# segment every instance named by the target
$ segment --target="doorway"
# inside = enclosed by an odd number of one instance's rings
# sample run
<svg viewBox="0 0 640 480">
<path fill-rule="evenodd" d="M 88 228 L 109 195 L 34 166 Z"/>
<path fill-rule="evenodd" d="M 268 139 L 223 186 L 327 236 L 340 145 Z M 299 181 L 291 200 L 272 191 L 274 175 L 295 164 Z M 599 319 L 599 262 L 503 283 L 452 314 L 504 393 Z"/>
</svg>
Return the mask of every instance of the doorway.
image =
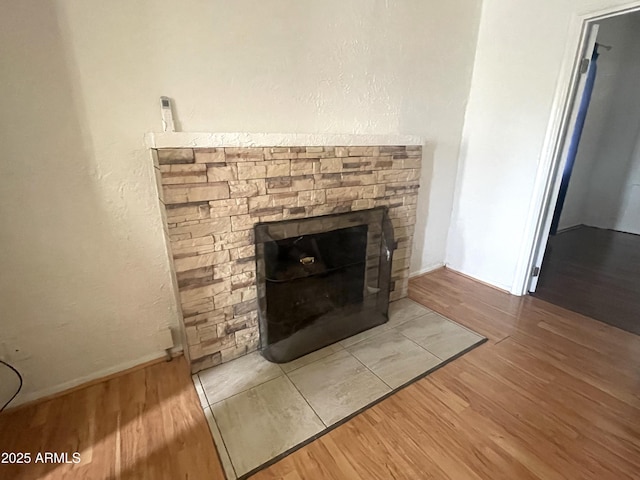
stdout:
<svg viewBox="0 0 640 480">
<path fill-rule="evenodd" d="M 640 334 L 640 84 L 637 80 L 640 76 L 640 12 L 635 11 L 590 22 L 585 40 L 581 70 L 570 122 L 564 136 L 564 148 L 559 162 L 562 166 L 556 178 L 558 192 L 553 207 L 548 209 L 546 217 L 548 235 L 541 237 L 534 270 L 528 289 L 530 293 L 547 301 Z"/>
</svg>

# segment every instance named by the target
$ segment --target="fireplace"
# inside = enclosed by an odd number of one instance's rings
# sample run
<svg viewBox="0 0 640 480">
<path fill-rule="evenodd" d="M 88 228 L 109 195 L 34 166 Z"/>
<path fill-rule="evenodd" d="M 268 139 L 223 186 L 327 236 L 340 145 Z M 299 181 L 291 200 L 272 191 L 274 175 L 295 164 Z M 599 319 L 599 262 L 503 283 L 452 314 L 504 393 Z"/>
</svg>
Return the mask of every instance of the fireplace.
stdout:
<svg viewBox="0 0 640 480">
<path fill-rule="evenodd" d="M 174 292 L 183 322 L 185 352 L 193 373 L 244 355 L 264 346 L 277 362 L 344 335 L 349 322 L 330 322 L 333 314 L 341 319 L 361 315 L 351 332 L 384 322 L 387 302 L 406 297 L 422 157 L 420 139 L 401 136 L 376 137 L 336 136 L 320 139 L 312 135 L 224 134 L 171 133 L 148 135 L 147 142 L 152 150 L 164 223 L 164 232 L 173 268 Z M 322 340 L 311 346 L 304 340 L 296 353 L 284 341 L 287 332 L 301 336 L 313 331 L 311 326 L 296 330 L 302 320 L 293 317 L 274 328 L 265 328 L 263 309 L 267 300 L 266 282 L 259 282 L 257 266 L 266 272 L 265 255 L 295 255 L 294 241 L 301 236 L 305 249 L 305 266 L 296 260 L 305 273 L 322 268 L 328 270 L 311 276 L 317 280 L 333 274 L 331 288 L 341 283 L 350 285 L 348 295 L 343 288 L 326 291 L 313 309 L 308 310 L 303 298 L 297 298 L 296 312 L 306 309 L 305 318 L 315 318 L 311 325 L 328 325 L 325 331 L 313 334 Z M 365 271 L 362 279 L 362 252 L 343 258 L 329 244 L 361 243 L 365 233 L 367 240 Z M 312 235 L 352 228 L 353 240 L 344 240 L 345 232 L 338 233 L 338 240 L 328 240 L 322 235 L 315 239 L 319 252 L 315 252 L 311 245 Z M 334 273 L 330 265 L 343 265 L 344 276 Z M 386 262 L 384 248 L 391 249 L 394 240 L 396 249 Z M 278 279 L 282 272 L 270 270 L 270 278 Z M 270 295 L 275 295 L 279 288 L 272 282 Z M 328 312 L 328 305 L 340 307 L 333 313 Z M 382 240 L 382 228 L 390 230 Z M 383 221 L 385 208 L 390 220 Z"/>
<path fill-rule="evenodd" d="M 385 206 L 368 210 L 306 219 L 264 223 L 258 223 L 255 227 L 258 304 L 258 313 L 262 354 L 268 359 L 278 363 L 290 361 L 303 355 L 387 321 L 392 253 L 394 247 L 393 230 Z"/>
</svg>

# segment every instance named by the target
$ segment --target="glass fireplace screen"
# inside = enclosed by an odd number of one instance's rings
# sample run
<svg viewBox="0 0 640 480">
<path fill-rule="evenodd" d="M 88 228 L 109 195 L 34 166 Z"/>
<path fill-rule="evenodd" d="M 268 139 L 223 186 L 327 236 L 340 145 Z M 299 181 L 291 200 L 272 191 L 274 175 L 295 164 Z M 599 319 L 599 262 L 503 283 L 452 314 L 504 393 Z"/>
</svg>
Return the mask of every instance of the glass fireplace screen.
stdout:
<svg viewBox="0 0 640 480">
<path fill-rule="evenodd" d="M 393 229 L 385 206 L 368 210 L 309 218 L 257 224 L 255 228 L 260 347 L 264 358 L 281 364 L 388 321 L 391 263 L 394 246 Z"/>
</svg>

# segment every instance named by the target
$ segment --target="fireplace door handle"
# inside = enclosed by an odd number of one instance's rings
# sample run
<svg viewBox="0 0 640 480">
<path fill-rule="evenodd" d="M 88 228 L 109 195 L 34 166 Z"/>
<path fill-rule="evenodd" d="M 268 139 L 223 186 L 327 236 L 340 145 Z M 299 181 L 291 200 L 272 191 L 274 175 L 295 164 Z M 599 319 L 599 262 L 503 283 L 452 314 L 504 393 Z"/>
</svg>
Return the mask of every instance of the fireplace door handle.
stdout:
<svg viewBox="0 0 640 480">
<path fill-rule="evenodd" d="M 315 257 L 309 256 L 305 256 L 307 257 L 303 257 L 299 260 L 302 265 L 309 265 L 314 263 L 315 261 Z"/>
</svg>

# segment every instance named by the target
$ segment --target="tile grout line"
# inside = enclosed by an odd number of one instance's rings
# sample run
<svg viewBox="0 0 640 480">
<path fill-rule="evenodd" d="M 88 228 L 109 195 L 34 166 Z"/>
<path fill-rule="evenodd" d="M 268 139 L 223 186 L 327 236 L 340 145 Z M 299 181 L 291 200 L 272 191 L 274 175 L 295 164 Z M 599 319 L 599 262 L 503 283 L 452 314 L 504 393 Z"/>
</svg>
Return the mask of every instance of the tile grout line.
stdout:
<svg viewBox="0 0 640 480">
<path fill-rule="evenodd" d="M 485 338 L 487 338 L 462 324 L 459 323 L 442 315 L 438 314 L 440 316 L 450 322 L 461 328 L 462 328 L 476 336 L 480 338 L 480 339 Z"/>
<path fill-rule="evenodd" d="M 424 317 L 428 315 L 433 314 L 451 323 L 456 326 L 461 328 L 474 335 L 478 337 L 478 341 L 482 340 L 487 338 L 468 328 L 463 325 L 440 314 L 430 309 L 430 311 L 422 315 L 417 316 L 410 319 L 392 328 L 392 330 L 395 330 L 402 335 L 432 355 L 439 359 L 441 363 L 447 361 L 448 357 L 444 359 L 434 353 L 427 348 L 419 344 L 409 337 L 402 332 L 399 331 L 398 328 L 409 321 Z M 418 303 L 421 307 L 428 308 L 422 305 Z"/>
<path fill-rule="evenodd" d="M 487 338 L 479 333 L 464 325 L 441 314 L 437 312 L 433 311 L 431 312 L 434 313 L 444 319 L 454 324 L 479 337 L 480 339 Z"/>
<path fill-rule="evenodd" d="M 280 369 L 280 375 L 275 376 L 252 386 L 243 390 L 237 392 L 211 404 L 207 397 L 206 397 L 209 404 L 210 407 L 223 401 L 227 400 L 240 394 L 262 385 L 278 378 L 286 374 L 278 364 L 274 364 Z M 205 392 L 205 397 L 206 395 L 206 390 Z M 214 368 L 216 367 L 211 367 Z"/>
<path fill-rule="evenodd" d="M 199 385 L 202 390 L 204 396 L 207 403 L 207 406 L 210 407 L 211 405 L 207 395 L 206 390 L 205 390 L 201 380 L 200 377 L 199 373 L 196 373 L 195 376 L 197 377 Z"/>
<path fill-rule="evenodd" d="M 424 314 L 409 318 L 398 325 L 387 329 L 375 334 L 370 337 L 365 338 L 346 347 L 341 345 L 339 341 L 335 343 L 340 346 L 342 350 L 349 354 L 353 358 L 376 378 L 389 388 L 391 392 L 387 392 L 373 400 L 375 401 L 393 391 L 395 387 L 391 386 L 366 365 L 357 357 L 348 349 L 358 344 L 381 335 L 392 330 L 396 330 L 398 327 L 407 322 L 434 312 L 430 311 Z M 289 380 L 312 410 L 325 426 L 327 429 L 329 427 L 315 410 L 303 393 L 298 388 L 294 381 L 289 376 L 289 374 L 307 366 L 315 363 L 321 360 L 325 359 L 329 356 L 340 352 L 338 351 L 317 359 L 310 363 L 297 368 L 288 372 L 284 372 L 285 375 Z M 436 358 L 442 363 L 444 360 L 427 350 L 422 346 L 415 344 L 419 347 Z M 407 337 L 405 337 L 414 343 L 416 343 Z M 352 415 L 353 412 L 348 415 L 346 416 Z"/>
<path fill-rule="evenodd" d="M 233 397 L 245 392 L 276 379 L 286 375 L 286 374 L 279 365 L 276 364 L 280 370 L 281 375 L 276 376 L 258 384 L 229 396 L 222 399 L 217 402 L 211 403 L 208 397 L 205 389 L 200 378 L 200 373 L 195 374 L 197 376 L 208 404 L 208 408 L 210 409 L 213 420 L 216 424 L 216 426 L 223 444 L 223 447 L 227 454 L 235 479 L 239 478 L 238 477 L 233 460 L 232 460 L 221 430 L 218 425 L 213 410 L 213 405 L 220 403 Z M 227 480 L 233 480 L 232 478 Z"/>
<path fill-rule="evenodd" d="M 402 332 L 396 329 L 399 327 L 397 327 L 393 329 L 395 330 L 401 335 L 413 343 L 420 348 L 425 351 L 439 360 L 441 364 L 443 362 L 447 359 L 443 359 L 439 356 L 425 347 L 419 344 L 414 340 L 406 335 Z"/>
<path fill-rule="evenodd" d="M 223 445 L 224 450 L 227 454 L 227 457 L 231 466 L 235 479 L 226 479 L 229 480 L 234 480 L 238 478 L 235 465 L 234 464 L 229 453 L 222 431 L 217 423 L 217 419 L 216 419 L 211 406 L 209 406 L 212 418 L 220 435 Z M 222 465 L 223 469 L 224 472 L 224 465 Z M 226 477 L 226 471 L 225 474 Z"/>
<path fill-rule="evenodd" d="M 423 350 L 436 358 L 440 361 L 436 366 L 444 362 L 447 359 L 443 359 L 434 353 L 430 351 L 426 348 L 420 345 L 412 339 L 402 333 L 398 329 L 399 327 L 408 322 L 428 315 L 436 312 L 430 311 L 424 314 L 413 317 L 408 319 L 397 325 L 377 334 L 363 340 L 352 345 L 353 346 L 357 345 L 357 344 L 391 331 L 395 331 Z M 374 375 L 378 378 L 393 391 L 396 387 L 391 386 L 380 377 L 372 370 L 368 367 L 362 362 L 352 353 L 348 351 L 348 348 L 345 348 L 349 353 Z"/>
<path fill-rule="evenodd" d="M 397 328 L 405 323 L 420 317 L 428 315 L 430 313 L 436 313 L 431 311 L 410 318 L 403 321 L 399 324 L 395 326 L 389 326 L 389 322 L 390 320 L 385 323 L 372 328 L 377 328 L 383 326 L 387 326 L 387 328 L 379 333 L 374 334 L 370 336 L 357 341 L 347 346 L 342 346 L 345 350 L 365 341 L 369 340 L 385 333 L 389 331 Z M 365 330 L 361 333 L 368 331 L 369 330 Z"/>
<path fill-rule="evenodd" d="M 436 312 L 416 302 L 412 302 L 430 311 L 408 318 L 399 324 L 371 336 L 363 339 L 348 346 L 349 347 L 342 347 L 360 363 L 392 390 L 395 388 L 387 383 L 372 370 L 359 360 L 356 356 L 351 353 L 348 349 L 368 340 L 372 339 L 390 331 L 394 330 L 403 336 L 423 350 L 432 355 L 442 363 L 445 360 L 436 355 L 432 352 L 418 344 L 413 340 L 405 335 L 397 329 L 404 324 L 408 322 L 428 315 Z M 382 325 L 387 325 L 388 323 Z"/>
<path fill-rule="evenodd" d="M 233 472 L 235 478 L 238 478 L 234 465 L 223 437 L 222 432 L 218 426 L 217 421 L 213 412 L 212 406 L 209 400 L 205 389 L 200 378 L 200 373 L 195 373 L 203 393 L 207 402 L 207 408 L 209 408 L 212 418 L 215 423 L 221 439 L 223 444 L 222 447 L 225 451 Z M 212 436 L 213 438 L 213 432 L 211 432 Z M 215 444 L 215 438 L 214 440 L 214 446 Z M 224 472 L 224 466 L 222 467 Z M 225 477 L 227 476 L 225 471 Z M 226 480 L 232 480 L 231 478 Z"/>
<path fill-rule="evenodd" d="M 383 330 L 379 333 L 376 333 L 370 336 L 357 341 L 347 346 L 343 346 L 342 348 L 346 350 L 358 344 L 368 340 L 376 337 L 390 330 L 388 327 L 387 329 Z M 377 328 L 382 326 L 386 326 L 388 322 L 386 323 L 372 328 Z M 363 331 L 366 332 L 367 330 Z M 364 332 L 359 332 L 362 333 Z"/>
<path fill-rule="evenodd" d="M 394 390 L 394 387 L 393 387 L 389 385 L 381 378 L 352 353 L 347 350 L 347 352 L 366 369 L 382 382 L 385 385 L 389 388 L 390 388 L 390 392 L 386 392 L 381 396 L 376 398 L 374 401 L 377 400 L 383 396 L 388 394 Z"/>
<path fill-rule="evenodd" d="M 263 385 L 271 381 L 279 378 L 287 374 L 283 373 L 285 372 L 281 372 L 281 374 L 272 378 L 270 378 L 267 380 L 263 381 L 243 390 L 237 392 L 222 399 L 210 404 L 211 407 L 222 402 L 230 399 L 239 395 L 247 392 L 253 389 Z"/>
<path fill-rule="evenodd" d="M 325 427 L 325 431 L 329 427 L 320 416 L 316 410 L 313 407 L 305 396 L 299 389 L 295 383 L 289 376 L 286 372 L 285 376 L 289 382 L 293 385 L 296 391 L 298 392 L 305 402 L 309 406 L 316 416 Z M 322 359 L 319 359 L 309 364 L 308 365 L 315 363 Z M 325 358 L 327 357 L 323 357 L 323 359 Z"/>
<path fill-rule="evenodd" d="M 421 345 L 406 335 L 402 332 L 398 330 L 402 325 L 410 321 L 425 317 L 432 314 L 439 315 L 438 313 L 414 301 L 418 305 L 429 310 L 429 311 L 423 314 L 411 318 L 392 328 L 392 330 L 396 330 L 400 334 L 409 340 L 416 345 L 424 350 L 428 353 L 432 355 L 440 361 L 440 363 L 444 362 L 447 359 L 442 359 L 442 358 Z"/>
<path fill-rule="evenodd" d="M 332 352 L 309 363 L 300 366 L 293 369 L 289 371 L 288 372 L 281 368 L 284 374 L 288 376 L 288 374 L 298 370 L 312 364 L 329 356 L 339 352 L 341 350 L 339 350 L 335 352 Z M 346 348 L 341 345 L 339 341 L 322 348 L 327 348 L 334 345 L 339 345 L 340 349 L 345 350 Z M 310 355 L 315 352 L 312 352 L 306 355 Z M 295 358 L 294 360 L 291 361 L 295 361 Z M 320 350 L 315 350 L 318 351 Z M 303 357 L 298 357 L 301 358 Z"/>
</svg>

